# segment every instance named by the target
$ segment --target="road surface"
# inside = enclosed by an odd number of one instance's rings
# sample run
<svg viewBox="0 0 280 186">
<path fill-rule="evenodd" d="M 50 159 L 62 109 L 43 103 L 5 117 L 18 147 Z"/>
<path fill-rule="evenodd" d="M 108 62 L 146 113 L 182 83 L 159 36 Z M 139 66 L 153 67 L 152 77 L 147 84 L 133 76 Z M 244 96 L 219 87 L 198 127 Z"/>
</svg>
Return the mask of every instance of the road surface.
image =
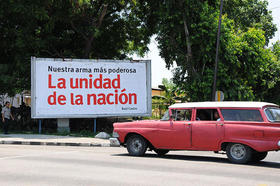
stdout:
<svg viewBox="0 0 280 186">
<path fill-rule="evenodd" d="M 34 185 L 38 186 L 47 185 L 108 185 L 112 186 L 121 185 L 164 185 L 169 186 L 180 185 L 228 185 L 265 186 L 280 185 L 280 152 L 270 152 L 267 158 L 263 162 L 256 164 L 242 165 L 230 164 L 225 155 L 215 154 L 213 152 L 177 151 L 169 153 L 164 157 L 157 157 L 155 153 L 149 151 L 145 157 L 134 157 L 128 156 L 125 148 L 117 147 L 70 147 L 48 146 L 0 145 L 0 185 Z"/>
</svg>

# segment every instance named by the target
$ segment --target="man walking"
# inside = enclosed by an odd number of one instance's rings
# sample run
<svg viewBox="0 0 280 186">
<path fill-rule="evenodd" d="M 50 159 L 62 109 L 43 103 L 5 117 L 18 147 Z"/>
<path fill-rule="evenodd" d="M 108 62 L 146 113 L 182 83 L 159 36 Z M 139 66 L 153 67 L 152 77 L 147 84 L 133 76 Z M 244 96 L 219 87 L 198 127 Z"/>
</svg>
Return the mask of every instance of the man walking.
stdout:
<svg viewBox="0 0 280 186">
<path fill-rule="evenodd" d="M 10 119 L 14 120 L 13 115 L 12 117 L 10 106 L 10 102 L 7 101 L 5 104 L 5 105 L 2 109 L 2 118 L 3 124 L 4 134 L 8 134 L 8 128 L 10 123 Z"/>
</svg>

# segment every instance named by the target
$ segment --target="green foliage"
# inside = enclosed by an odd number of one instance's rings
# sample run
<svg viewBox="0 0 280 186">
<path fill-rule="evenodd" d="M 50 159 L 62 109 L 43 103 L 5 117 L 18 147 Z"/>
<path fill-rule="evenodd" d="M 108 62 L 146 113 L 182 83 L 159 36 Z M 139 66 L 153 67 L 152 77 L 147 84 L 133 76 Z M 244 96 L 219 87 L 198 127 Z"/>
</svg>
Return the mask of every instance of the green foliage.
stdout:
<svg viewBox="0 0 280 186">
<path fill-rule="evenodd" d="M 275 56 L 277 61 L 280 61 L 280 41 L 277 41 L 277 42 L 273 44 L 272 48 L 272 52 L 273 52 Z"/>
<path fill-rule="evenodd" d="M 228 1 L 224 1 L 224 11 L 228 16 L 230 19 L 234 20 L 234 27 L 237 28 L 241 29 L 243 31 L 247 31 L 249 28 L 254 27 L 265 31 L 264 35 L 266 39 L 265 41 L 266 45 L 268 44 L 269 40 L 269 39 L 273 38 L 274 34 L 275 33 L 277 29 L 275 24 L 273 24 L 271 11 L 270 10 L 269 12 L 267 8 L 268 4 L 267 0 L 232 0 Z"/>
<path fill-rule="evenodd" d="M 172 92 L 170 90 L 167 95 L 169 104 L 173 102 L 171 98 L 179 95 L 178 90 L 183 91 L 183 101 L 197 101 L 210 100 L 213 79 L 220 0 L 168 0 L 162 1 L 140 0 L 122 0 L 118 1 L 110 0 L 43 0 L 34 1 L 6 0 L 0 2 L 0 53 L 1 57 L 0 74 L 0 93 L 8 93 L 12 95 L 25 89 L 30 89 L 30 56 L 44 57 L 79 58 L 126 59 L 127 55 L 135 52 L 142 56 L 148 50 L 147 45 L 150 40 L 150 36 L 156 33 L 160 51 L 160 55 L 164 58 L 168 68 L 176 62 L 177 68 L 174 73 Z M 279 70 L 280 46 L 279 42 L 275 43 L 271 49 L 266 47 L 270 38 L 274 35 L 276 28 L 272 21 L 271 12 L 267 10 L 267 0 L 231 0 L 224 2 L 224 7 L 221 31 L 217 88 L 225 93 L 225 100 L 261 100 L 280 101 L 279 94 Z"/>
<path fill-rule="evenodd" d="M 274 52 L 265 47 L 276 30 L 276 26 L 272 22 L 271 12 L 267 11 L 267 2 L 258 0 L 248 1 L 242 1 L 234 0 L 225 2 L 221 28 L 221 33 L 219 55 L 219 63 L 217 85 L 217 90 L 222 90 L 225 94 L 225 100 L 272 100 L 278 95 L 271 95 L 270 91 L 279 84 L 279 78 L 274 76 L 279 74 L 279 65 L 275 57 L 277 45 Z M 160 17 L 157 40 L 159 44 L 160 54 L 165 60 L 167 68 L 174 63 L 178 66 L 174 73 L 173 82 L 182 90 L 184 90 L 187 96 L 186 101 L 198 101 L 211 100 L 211 94 L 213 81 L 217 31 L 218 26 L 219 6 L 219 1 L 195 1 L 191 0 L 185 1 L 181 1 L 167 0 L 160 8 Z"/>
<path fill-rule="evenodd" d="M 150 40 L 150 36 L 154 33 L 155 21 L 154 10 L 157 6 L 152 6 L 153 2 L 143 4 L 142 1 L 128 0 L 117 1 L 111 0 L 98 0 L 94 1 L 88 0 L 40 0 L 36 1 L 28 0 L 24 1 L 14 0 L 5 0 L 0 2 L 0 46 L 1 64 L 6 64 L 0 66 L 0 86 L 1 92 L 8 92 L 13 94 L 24 89 L 30 89 L 30 56 L 40 57 L 63 58 L 86 58 L 119 59 L 125 59 L 129 53 L 135 51 L 142 55 L 148 50 L 147 45 Z"/>
<path fill-rule="evenodd" d="M 167 78 L 163 78 L 162 81 L 162 85 L 159 85 L 159 89 L 160 87 L 163 91 L 163 95 L 161 96 L 153 96 L 152 102 L 153 110 L 153 117 L 158 119 L 162 117 L 164 113 L 168 108 L 169 106 L 173 104 L 177 101 L 182 100 L 186 97 L 185 96 L 178 86 L 175 85 L 172 81 L 173 80 L 168 80 Z"/>
<path fill-rule="evenodd" d="M 168 109 L 169 105 L 163 97 L 154 96 L 152 99 L 152 116 L 150 117 L 145 118 L 148 119 L 159 119 L 163 116 L 164 112 Z"/>
<path fill-rule="evenodd" d="M 175 102 L 176 94 L 176 90 L 174 89 L 176 89 L 175 85 L 172 81 L 167 79 L 168 78 L 163 78 L 162 81 L 162 85 L 164 85 L 160 87 L 164 90 L 164 102 L 169 105 L 174 104 Z"/>
</svg>

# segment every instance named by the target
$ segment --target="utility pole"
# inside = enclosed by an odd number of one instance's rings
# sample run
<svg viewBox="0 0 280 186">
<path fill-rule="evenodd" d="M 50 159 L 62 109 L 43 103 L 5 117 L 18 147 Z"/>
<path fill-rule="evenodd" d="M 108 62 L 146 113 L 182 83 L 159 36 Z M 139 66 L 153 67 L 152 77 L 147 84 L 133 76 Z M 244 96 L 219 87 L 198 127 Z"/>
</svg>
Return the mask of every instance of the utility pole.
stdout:
<svg viewBox="0 0 280 186">
<path fill-rule="evenodd" d="M 214 79 L 212 93 L 212 101 L 215 101 L 216 87 L 217 76 L 218 66 L 218 56 L 219 52 L 220 36 L 221 24 L 223 4 L 223 0 L 221 0 L 220 3 L 220 11 L 219 18 L 218 31 L 217 38 L 216 51 L 215 64 Z"/>
</svg>

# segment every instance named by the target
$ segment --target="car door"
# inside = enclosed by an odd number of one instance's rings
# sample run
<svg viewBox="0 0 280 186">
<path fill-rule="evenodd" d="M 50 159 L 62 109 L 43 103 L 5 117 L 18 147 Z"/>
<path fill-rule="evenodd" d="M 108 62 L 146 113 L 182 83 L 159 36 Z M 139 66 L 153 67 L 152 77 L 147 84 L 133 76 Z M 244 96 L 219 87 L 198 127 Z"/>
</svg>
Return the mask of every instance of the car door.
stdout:
<svg viewBox="0 0 280 186">
<path fill-rule="evenodd" d="M 169 122 L 160 122 L 158 126 L 158 130 L 153 134 L 153 144 L 156 148 L 163 149 L 187 149 L 191 147 L 191 126 L 190 126 L 192 114 L 192 109 L 172 109 L 171 113 L 169 113 L 173 115 L 172 116 Z"/>
<path fill-rule="evenodd" d="M 192 122 L 191 127 L 191 145 L 193 149 L 200 150 L 212 150 L 214 151 L 219 149 L 219 145 L 220 141 L 224 138 L 224 123 L 221 119 L 221 115 L 220 111 L 214 108 L 198 108 L 195 110 L 196 114 L 195 121 Z M 216 112 L 218 117 L 219 118 L 215 118 Z"/>
</svg>

